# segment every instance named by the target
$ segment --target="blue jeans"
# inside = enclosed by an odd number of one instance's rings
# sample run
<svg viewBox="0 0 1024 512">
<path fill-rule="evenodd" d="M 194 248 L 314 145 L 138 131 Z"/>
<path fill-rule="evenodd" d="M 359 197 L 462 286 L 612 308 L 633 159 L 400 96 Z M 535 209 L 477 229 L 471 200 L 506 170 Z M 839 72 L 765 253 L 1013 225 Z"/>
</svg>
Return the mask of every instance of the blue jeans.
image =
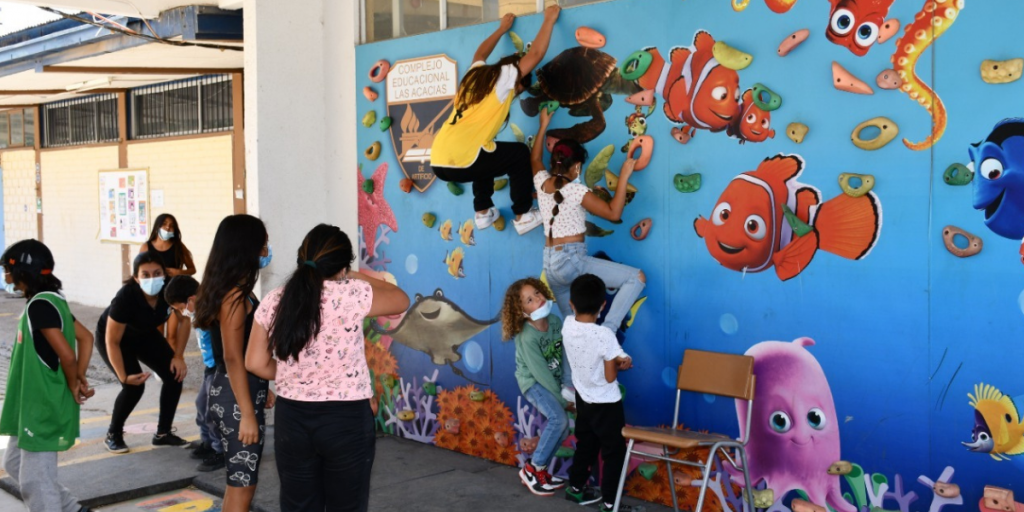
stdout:
<svg viewBox="0 0 1024 512">
<path fill-rule="evenodd" d="M 646 285 L 640 279 L 638 269 L 621 264 L 589 256 L 585 243 L 569 243 L 551 247 L 545 247 L 543 265 L 548 283 L 555 296 L 557 304 L 564 318 L 572 314 L 570 303 L 570 287 L 573 281 L 582 274 L 594 274 L 603 280 L 606 287 L 618 289 L 602 325 L 615 332 Z"/>
<path fill-rule="evenodd" d="M 208 412 L 208 407 L 210 387 L 217 369 L 208 367 L 204 371 L 204 378 L 200 389 L 195 399 L 196 409 L 196 422 L 200 431 L 200 439 L 206 446 L 210 446 L 216 453 L 223 453 L 223 449 L 220 432 L 217 423 L 213 421 Z"/>
<path fill-rule="evenodd" d="M 535 466 L 548 466 L 558 448 L 566 438 L 568 434 L 569 421 L 566 411 L 560 404 L 559 400 L 549 391 L 536 382 L 527 391 L 525 395 L 528 401 L 535 406 L 546 419 L 547 423 L 540 436 L 538 444 L 532 456 L 531 460 Z"/>
</svg>

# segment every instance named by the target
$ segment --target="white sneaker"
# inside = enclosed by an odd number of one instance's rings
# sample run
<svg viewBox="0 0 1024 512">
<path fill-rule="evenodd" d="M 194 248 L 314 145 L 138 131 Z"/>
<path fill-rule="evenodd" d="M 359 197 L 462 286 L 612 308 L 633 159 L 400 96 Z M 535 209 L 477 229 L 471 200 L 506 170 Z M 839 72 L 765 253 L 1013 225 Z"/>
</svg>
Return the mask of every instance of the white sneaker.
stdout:
<svg viewBox="0 0 1024 512">
<path fill-rule="evenodd" d="M 477 212 L 475 215 L 475 224 L 477 230 L 482 230 L 489 227 L 498 219 L 500 215 L 497 209 L 493 207 L 491 207 L 482 214 Z"/>
<path fill-rule="evenodd" d="M 541 214 L 537 208 L 533 208 L 525 214 L 521 215 L 519 220 L 514 220 L 513 223 L 518 234 L 522 235 L 540 226 L 543 221 Z"/>
</svg>

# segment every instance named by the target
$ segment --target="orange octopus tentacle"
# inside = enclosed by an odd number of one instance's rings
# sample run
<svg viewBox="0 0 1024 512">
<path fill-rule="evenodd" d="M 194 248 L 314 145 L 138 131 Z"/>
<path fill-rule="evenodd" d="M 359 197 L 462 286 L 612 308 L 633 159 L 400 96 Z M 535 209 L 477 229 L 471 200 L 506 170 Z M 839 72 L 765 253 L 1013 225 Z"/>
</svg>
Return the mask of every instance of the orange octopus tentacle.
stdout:
<svg viewBox="0 0 1024 512">
<path fill-rule="evenodd" d="M 952 26 L 965 4 L 965 0 L 927 0 L 913 22 L 905 27 L 905 32 L 896 43 L 896 50 L 890 60 L 903 82 L 900 90 L 924 107 L 932 116 L 932 133 L 923 141 L 915 144 L 904 137 L 903 142 L 908 148 L 918 151 L 928 149 L 942 137 L 947 125 L 947 113 L 940 97 L 916 75 L 916 64 L 923 51 Z"/>
</svg>

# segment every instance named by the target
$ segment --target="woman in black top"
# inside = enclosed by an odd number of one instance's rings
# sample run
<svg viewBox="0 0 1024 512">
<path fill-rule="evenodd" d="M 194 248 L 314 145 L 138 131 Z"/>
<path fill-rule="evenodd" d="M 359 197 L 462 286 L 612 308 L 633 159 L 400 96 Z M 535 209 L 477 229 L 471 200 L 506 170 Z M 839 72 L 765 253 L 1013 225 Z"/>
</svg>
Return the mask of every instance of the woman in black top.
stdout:
<svg viewBox="0 0 1024 512">
<path fill-rule="evenodd" d="M 146 252 L 152 252 L 160 258 L 164 265 L 168 278 L 180 275 L 194 275 L 196 271 L 191 253 L 183 243 L 180 229 L 177 220 L 173 215 L 165 213 L 158 216 L 153 225 L 159 228 L 152 231 L 147 242 L 142 244 L 140 248 L 140 254 Z"/>
<path fill-rule="evenodd" d="M 223 512 L 248 511 L 258 483 L 258 472 L 262 454 L 265 425 L 264 408 L 270 407 L 268 381 L 247 372 L 245 368 L 245 352 L 258 301 L 253 293 L 260 269 L 270 263 L 271 254 L 266 228 L 260 219 L 239 213 L 223 219 L 216 233 L 196 300 L 195 325 L 210 332 L 212 350 L 217 370 L 210 388 L 209 413 L 211 419 L 219 424 L 223 438 L 227 475 L 227 486 L 222 507 Z"/>
<path fill-rule="evenodd" d="M 165 267 L 153 251 L 136 255 L 133 265 L 133 277 L 127 280 L 99 319 L 96 332 L 97 348 L 106 365 L 117 375 L 122 387 L 116 399 L 106 440 L 106 450 L 115 453 L 129 452 L 123 438 L 124 423 L 143 395 L 150 373 L 142 371 L 141 362 L 157 373 L 162 381 L 158 427 L 152 441 L 153 445 L 181 446 L 187 442 L 174 434 L 171 427 L 182 389 L 182 382 L 187 372 L 184 355 L 190 329 L 189 318 L 170 314 L 170 308 L 161 293 L 165 277 Z M 167 327 L 165 338 L 164 329 L 165 323 Z"/>
</svg>

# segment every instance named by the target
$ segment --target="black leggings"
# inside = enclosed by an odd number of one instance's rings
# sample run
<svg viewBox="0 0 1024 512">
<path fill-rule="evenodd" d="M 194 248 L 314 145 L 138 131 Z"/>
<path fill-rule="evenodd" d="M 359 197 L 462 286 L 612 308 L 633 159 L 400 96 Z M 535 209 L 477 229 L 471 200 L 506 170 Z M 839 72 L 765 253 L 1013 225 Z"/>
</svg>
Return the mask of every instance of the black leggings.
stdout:
<svg viewBox="0 0 1024 512">
<path fill-rule="evenodd" d="M 512 210 L 515 215 L 522 215 L 529 211 L 533 202 L 533 192 L 531 156 L 529 147 L 522 143 L 514 142 L 495 142 L 496 148 L 492 153 L 481 149 L 476 161 L 468 168 L 456 168 L 432 166 L 435 175 L 443 181 L 464 183 L 473 182 L 474 206 L 475 211 L 482 211 L 494 206 L 492 198 L 494 191 L 494 179 L 508 174 L 510 194 L 512 201 Z M 544 144 L 543 140 L 534 142 Z"/>
<path fill-rule="evenodd" d="M 120 346 L 126 376 L 142 373 L 140 362 L 152 369 L 162 380 L 159 417 L 157 432 L 161 434 L 170 432 L 176 410 L 182 391 L 182 383 L 176 380 L 169 366 L 175 353 L 164 336 L 154 329 L 149 333 L 143 333 L 130 327 L 126 327 Z M 137 386 L 121 383 L 122 388 L 115 401 L 108 432 L 120 434 L 123 430 L 126 421 L 144 394 L 145 383 Z M 109 358 L 105 341 L 106 322 L 101 322 L 96 331 L 96 347 L 106 365 L 113 371 Z"/>
</svg>

